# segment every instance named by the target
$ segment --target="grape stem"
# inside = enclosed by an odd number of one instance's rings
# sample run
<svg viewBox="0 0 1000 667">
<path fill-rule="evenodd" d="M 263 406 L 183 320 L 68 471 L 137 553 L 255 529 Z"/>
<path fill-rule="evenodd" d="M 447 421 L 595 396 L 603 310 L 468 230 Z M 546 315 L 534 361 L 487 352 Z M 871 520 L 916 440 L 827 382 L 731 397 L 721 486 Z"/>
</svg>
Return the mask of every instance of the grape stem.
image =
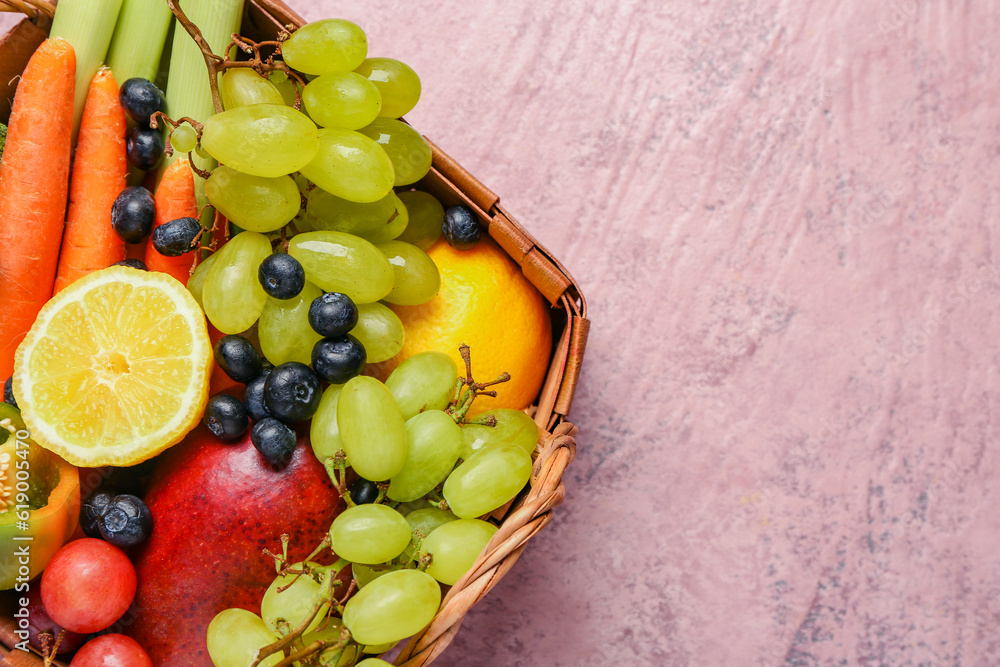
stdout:
<svg viewBox="0 0 1000 667">
<path fill-rule="evenodd" d="M 178 21 L 190 35 L 202 53 L 208 71 L 210 88 L 215 112 L 219 113 L 224 110 L 218 84 L 218 76 L 227 69 L 240 67 L 253 69 L 263 77 L 267 71 L 279 70 L 295 81 L 295 101 L 293 107 L 297 110 L 301 110 L 301 90 L 306 84 L 300 75 L 285 64 L 283 60 L 274 61 L 274 55 L 281 54 L 281 44 L 290 34 L 282 32 L 277 40 L 254 42 L 234 33 L 231 41 L 224 51 L 227 55 L 234 46 L 252 57 L 247 61 L 236 61 L 214 54 L 200 30 L 186 15 L 179 5 L 177 0 L 167 0 L 167 4 Z M 274 54 L 266 58 L 262 57 L 260 50 L 261 46 L 274 47 Z"/>
<path fill-rule="evenodd" d="M 301 650 L 293 653 L 274 665 L 274 667 L 288 667 L 303 659 L 317 654 L 327 646 L 325 640 L 316 640 L 313 643 Z"/>
<path fill-rule="evenodd" d="M 324 465 L 329 476 L 339 494 L 345 501 L 348 508 L 356 506 L 346 485 L 346 454 L 343 450 L 339 450 L 333 457 L 327 457 L 324 461 Z"/>
<path fill-rule="evenodd" d="M 65 629 L 60 629 L 53 642 L 53 635 L 51 631 L 46 631 L 39 633 L 38 638 L 42 647 L 43 667 L 50 667 L 55 659 L 58 651 L 59 645 L 65 637 Z"/>
<path fill-rule="evenodd" d="M 451 403 L 445 411 L 459 424 L 475 423 L 491 426 L 496 426 L 496 420 L 492 415 L 484 419 L 472 421 L 466 419 L 466 415 L 471 407 L 476 397 L 482 395 L 496 397 L 497 393 L 495 390 L 487 390 L 488 387 L 509 381 L 511 377 L 509 373 L 504 372 L 495 380 L 483 383 L 474 382 L 471 366 L 471 350 L 469 346 L 463 343 L 459 348 L 460 355 L 465 363 L 466 371 L 466 378 L 457 378 L 455 394 Z"/>
<path fill-rule="evenodd" d="M 270 656 L 286 650 L 299 640 L 320 613 L 330 614 L 334 605 L 342 612 L 343 604 L 334 594 L 335 582 L 339 585 L 337 578 L 340 572 L 349 563 L 340 558 L 331 569 L 328 577 L 325 581 L 322 593 L 318 594 L 312 608 L 300 625 L 290 631 L 277 641 L 258 650 L 256 658 L 250 667 L 257 667 L 265 659 Z M 306 648 L 312 651 L 295 653 L 299 660 L 317 653 L 325 647 L 326 643 L 318 640 Z M 341 647 L 341 653 L 351 639 L 350 633 L 345 627 L 336 646 Z M 329 538 L 326 538 L 312 555 L 308 557 L 307 561 L 322 549 Z M 350 595 L 354 588 L 352 579 L 352 583 L 344 597 L 345 601 Z M 288 661 L 291 656 L 286 656 L 279 664 L 291 665 L 293 663 Z"/>
<path fill-rule="evenodd" d="M 290 536 L 287 534 L 282 534 L 281 537 L 282 551 L 282 555 L 275 554 L 265 547 L 262 551 L 263 554 L 272 558 L 275 562 L 276 573 L 280 575 L 283 569 L 286 565 L 288 561 L 288 548 L 290 540 Z"/>
<path fill-rule="evenodd" d="M 307 84 L 300 75 L 285 64 L 283 60 L 275 61 L 273 55 L 281 53 L 281 46 L 283 41 L 288 38 L 289 33 L 281 33 L 278 40 L 255 42 L 237 34 L 232 34 L 232 41 L 226 50 L 228 54 L 233 45 L 252 57 L 247 61 L 234 61 L 227 59 L 221 64 L 223 69 L 238 67 L 251 68 L 261 76 L 270 71 L 280 71 L 295 81 L 295 101 L 292 107 L 300 111 L 302 106 L 301 91 Z M 263 58 L 260 49 L 262 47 L 274 47 L 274 53 L 267 58 Z"/>
</svg>

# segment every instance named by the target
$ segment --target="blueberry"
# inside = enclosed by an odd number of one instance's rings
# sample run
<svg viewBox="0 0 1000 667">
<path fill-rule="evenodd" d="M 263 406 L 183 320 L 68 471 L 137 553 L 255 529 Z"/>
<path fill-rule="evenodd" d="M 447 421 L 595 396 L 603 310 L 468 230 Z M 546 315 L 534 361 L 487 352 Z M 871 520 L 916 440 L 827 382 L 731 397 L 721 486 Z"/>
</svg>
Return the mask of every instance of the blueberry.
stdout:
<svg viewBox="0 0 1000 667">
<path fill-rule="evenodd" d="M 360 373 L 364 366 L 367 358 L 365 349 L 359 340 L 349 334 L 338 338 L 326 338 L 316 343 L 312 351 L 312 365 L 315 372 L 322 380 L 335 384 L 343 384 Z"/>
<path fill-rule="evenodd" d="M 136 125 L 129 129 L 126 135 L 126 156 L 130 164 L 141 170 L 149 171 L 157 167 L 164 155 L 165 143 L 162 134 L 159 129 L 152 129 Z"/>
<path fill-rule="evenodd" d="M 374 503 L 377 499 L 379 494 L 379 490 L 376 483 L 359 477 L 351 486 L 349 490 L 352 501 L 358 505 Z"/>
<path fill-rule="evenodd" d="M 254 446 L 273 469 L 280 470 L 287 466 L 293 454 L 296 444 L 296 437 L 294 432 L 287 426 L 276 419 L 269 417 L 255 424 L 251 432 L 251 440 Z"/>
<path fill-rule="evenodd" d="M 468 250 L 475 246 L 481 238 L 481 229 L 476 215 L 468 206 L 458 205 L 448 208 L 445 212 L 445 216 L 442 225 L 442 231 L 449 244 L 458 250 Z"/>
<path fill-rule="evenodd" d="M 271 414 L 264 399 L 264 388 L 266 380 L 273 370 L 265 368 L 260 375 L 247 384 L 244 392 L 243 401 L 250 418 L 257 422 L 271 416 Z"/>
<path fill-rule="evenodd" d="M 100 529 L 100 535 L 108 542 L 120 548 L 126 548 L 138 545 L 148 537 L 152 527 L 152 516 L 149 509 L 142 500 L 132 495 L 125 494 L 115 496 L 109 503 L 103 511 L 99 525 Z"/>
<path fill-rule="evenodd" d="M 18 406 L 13 393 L 12 386 L 12 376 L 7 378 L 4 385 L 4 402 L 18 409 Z"/>
<path fill-rule="evenodd" d="M 242 401 L 229 394 L 218 394 L 209 400 L 204 413 L 204 422 L 207 428 L 217 437 L 225 441 L 232 441 L 241 437 L 249 427 L 249 414 Z"/>
<path fill-rule="evenodd" d="M 80 510 L 80 524 L 83 531 L 88 537 L 97 538 L 101 538 L 100 529 L 101 518 L 105 510 L 116 494 L 108 491 L 96 491 L 89 496 L 82 504 Z"/>
<path fill-rule="evenodd" d="M 117 235 L 127 243 L 140 243 L 150 232 L 155 220 L 156 210 L 155 201 L 151 193 L 146 189 L 140 186 L 132 186 L 124 189 L 118 196 L 112 206 L 112 226 Z"/>
<path fill-rule="evenodd" d="M 215 359 L 220 368 L 234 381 L 242 383 L 247 383 L 256 378 L 262 373 L 263 369 L 261 358 L 256 349 L 244 338 L 238 335 L 227 335 L 220 339 L 216 344 L 214 348 Z"/>
<path fill-rule="evenodd" d="M 302 363 L 292 361 L 277 366 L 267 378 L 264 388 L 264 396 L 265 402 L 273 417 L 287 423 L 295 423 L 310 419 L 317 411 L 322 394 L 320 381 L 312 369 Z"/>
<path fill-rule="evenodd" d="M 260 265 L 258 271 L 258 279 L 265 292 L 270 296 L 276 299 L 285 300 L 293 298 L 301 292 L 305 284 L 305 276 L 304 269 L 298 261 L 287 253 L 276 253 L 267 257 Z"/>
<path fill-rule="evenodd" d="M 136 259 L 127 259 L 116 262 L 111 266 L 124 266 L 144 271 L 148 271 L 148 267 L 146 265 L 142 260 Z"/>
<path fill-rule="evenodd" d="M 316 332 L 327 338 L 333 338 L 345 335 L 356 326 L 359 315 L 357 307 L 348 295 L 337 292 L 330 292 L 317 297 L 310 306 L 308 315 L 309 323 Z"/>
<path fill-rule="evenodd" d="M 126 80 L 120 87 L 119 96 L 120 103 L 128 115 L 138 124 L 148 127 L 153 113 L 165 111 L 166 103 L 164 95 L 159 88 L 146 79 L 137 77 Z"/>
<path fill-rule="evenodd" d="M 193 217 L 184 217 L 173 220 L 161 225 L 153 230 L 151 240 L 156 251 L 165 256 L 176 257 L 193 250 L 197 240 L 203 231 L 202 225 Z"/>
</svg>

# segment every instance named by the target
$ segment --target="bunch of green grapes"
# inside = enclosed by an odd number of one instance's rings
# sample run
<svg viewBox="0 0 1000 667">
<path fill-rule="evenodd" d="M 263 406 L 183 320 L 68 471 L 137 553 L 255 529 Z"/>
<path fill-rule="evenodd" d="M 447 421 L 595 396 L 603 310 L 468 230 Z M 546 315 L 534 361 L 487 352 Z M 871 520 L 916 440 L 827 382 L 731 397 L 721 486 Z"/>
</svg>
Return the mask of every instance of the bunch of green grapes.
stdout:
<svg viewBox="0 0 1000 667">
<path fill-rule="evenodd" d="M 274 365 L 295 361 L 309 364 L 325 335 L 309 326 L 308 315 L 312 303 L 324 293 L 338 292 L 349 298 L 357 311 L 357 325 L 349 332 L 370 364 L 388 360 L 402 349 L 404 333 L 400 320 L 385 304 L 418 305 L 434 297 L 440 287 L 438 270 L 425 252 L 440 236 L 445 208 L 430 194 L 408 188 L 426 175 L 431 165 L 431 149 L 421 135 L 398 118 L 413 108 L 420 96 L 420 79 L 412 69 L 395 59 L 368 58 L 365 32 L 349 21 L 330 18 L 303 26 L 281 45 L 283 61 L 310 81 L 296 93 L 295 80 L 278 71 L 266 78 L 249 68 L 229 68 L 220 79 L 220 95 L 226 109 L 206 120 L 198 146 L 221 163 L 205 182 L 205 193 L 212 206 L 230 221 L 238 233 L 197 269 L 188 284 L 214 327 L 226 334 L 242 334 L 256 325 L 262 354 Z M 268 290 L 284 277 L 274 267 L 301 272 L 305 280 L 288 288 Z M 191 126 L 181 125 L 175 131 L 181 148 L 191 150 Z M 269 258 L 285 252 L 281 262 Z"/>
<path fill-rule="evenodd" d="M 420 80 L 410 67 L 390 58 L 367 58 L 367 37 L 354 23 L 333 19 L 306 24 L 281 45 L 282 58 L 289 67 L 308 76 L 298 111 L 295 81 L 276 72 L 266 79 L 249 69 L 227 70 L 219 85 L 226 110 L 205 122 L 199 145 L 221 163 L 204 184 L 208 200 L 240 231 L 196 269 L 188 285 L 213 325 L 224 334 L 239 334 L 255 328 L 260 351 L 270 364 L 311 363 L 327 385 L 312 415 L 309 438 L 315 454 L 342 490 L 349 507 L 329 527 L 329 545 L 339 565 L 285 564 L 263 598 L 260 616 L 238 608 L 221 611 L 208 628 L 208 649 L 216 667 L 248 667 L 259 650 L 284 638 L 292 652 L 320 642 L 318 665 L 387 664 L 364 655 L 380 653 L 429 624 L 438 611 L 443 591 L 466 575 L 499 528 L 488 516 L 514 499 L 528 483 L 539 432 L 532 418 L 516 410 L 494 410 L 473 421 L 464 418 L 475 391 L 462 388 L 455 362 L 443 352 L 426 352 L 407 359 L 383 382 L 355 371 L 341 376 L 323 372 L 317 350 L 331 348 L 330 308 L 347 303 L 353 311 L 348 337 L 362 349 L 363 363 L 384 362 L 403 348 L 402 322 L 386 304 L 421 305 L 437 295 L 439 272 L 425 251 L 440 237 L 445 208 L 431 194 L 411 189 L 431 168 L 431 149 L 422 136 L 399 118 L 412 109 L 420 97 Z M 350 591 L 337 585 L 338 570 L 349 565 L 353 579 Z M 280 651 L 260 663 L 273 666 L 283 658 Z M 357 478 L 347 491 L 347 467 Z"/>
</svg>

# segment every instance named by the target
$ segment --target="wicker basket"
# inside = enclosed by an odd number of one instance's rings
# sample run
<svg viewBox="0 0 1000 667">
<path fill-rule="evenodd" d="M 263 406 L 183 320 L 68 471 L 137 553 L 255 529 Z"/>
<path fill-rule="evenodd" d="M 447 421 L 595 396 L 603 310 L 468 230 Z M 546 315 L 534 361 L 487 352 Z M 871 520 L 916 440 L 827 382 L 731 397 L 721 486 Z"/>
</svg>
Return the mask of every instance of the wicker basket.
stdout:
<svg viewBox="0 0 1000 667">
<path fill-rule="evenodd" d="M 551 303 L 554 344 L 547 377 L 534 408 L 534 418 L 542 433 L 529 486 L 513 503 L 493 514 L 500 528 L 472 569 L 447 592 L 435 620 L 404 647 L 394 664 L 412 667 L 428 665 L 450 644 L 466 614 L 514 565 L 530 539 L 550 522 L 552 510 L 563 501 L 565 491 L 561 477 L 575 455 L 577 428 L 566 419 L 574 396 L 589 328 L 585 301 L 576 283 L 559 262 L 530 236 L 500 205 L 498 197 L 432 142 L 433 164 L 431 171 L 416 187 L 432 193 L 447 206 L 462 203 L 471 207 L 500 246 L 517 262 L 526 277 Z M 35 16 L 20 23 L 0 40 L 0 120 L 7 121 L 15 83 L 34 49 L 43 41 L 50 21 L 43 11 L 35 11 Z M 243 20 L 242 34 L 255 39 L 271 39 L 285 25 L 301 26 L 305 20 L 279 0 L 249 0 Z M 6 649 L 15 642 L 13 621 L 8 610 L 0 619 L 0 666 L 41 665 L 41 660 L 30 654 Z M 31 11 L 33 6 L 17 0 L 16 8 Z M 13 0 L 0 0 L 0 4 L 13 5 Z"/>
</svg>

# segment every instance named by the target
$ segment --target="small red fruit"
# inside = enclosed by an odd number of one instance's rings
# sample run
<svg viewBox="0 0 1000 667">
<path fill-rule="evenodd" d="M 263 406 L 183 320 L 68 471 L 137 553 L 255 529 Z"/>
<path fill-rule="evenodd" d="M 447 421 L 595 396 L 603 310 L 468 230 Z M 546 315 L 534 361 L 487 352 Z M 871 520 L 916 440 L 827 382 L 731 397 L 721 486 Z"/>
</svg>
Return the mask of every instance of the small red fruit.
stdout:
<svg viewBox="0 0 1000 667">
<path fill-rule="evenodd" d="M 109 634 L 97 637 L 86 644 L 78 651 L 71 662 L 70 667 L 153 667 L 151 659 L 139 644 L 134 640 L 124 635 L 118 634 Z"/>
<path fill-rule="evenodd" d="M 129 558 L 118 548 L 100 539 L 86 538 L 68 543 L 57 552 L 43 572 L 41 580 L 41 596 L 45 611 L 52 620 L 68 630 L 80 633 L 96 632 L 105 629 L 121 617 L 130 605 L 135 595 L 137 584 L 136 574 Z"/>
</svg>

